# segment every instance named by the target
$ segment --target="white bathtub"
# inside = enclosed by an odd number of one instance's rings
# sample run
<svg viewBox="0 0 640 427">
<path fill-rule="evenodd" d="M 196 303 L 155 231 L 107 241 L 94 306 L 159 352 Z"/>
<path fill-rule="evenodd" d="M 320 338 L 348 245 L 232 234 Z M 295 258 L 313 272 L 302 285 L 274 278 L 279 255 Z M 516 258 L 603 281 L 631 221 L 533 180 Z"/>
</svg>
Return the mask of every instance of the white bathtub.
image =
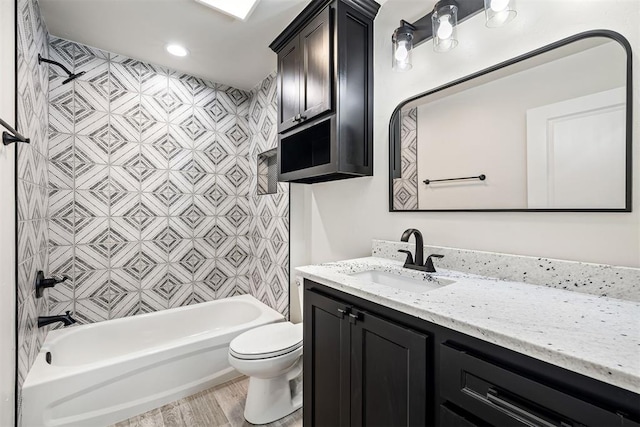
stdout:
<svg viewBox="0 0 640 427">
<path fill-rule="evenodd" d="M 228 364 L 227 355 L 230 341 L 242 332 L 260 325 L 283 321 L 283 316 L 251 296 L 244 295 L 206 303 L 49 332 L 41 350 L 23 385 L 22 413 L 23 427 L 50 426 L 98 426 L 112 424 L 229 380 L 240 375 Z M 48 352 L 52 363 L 46 362 Z"/>
</svg>

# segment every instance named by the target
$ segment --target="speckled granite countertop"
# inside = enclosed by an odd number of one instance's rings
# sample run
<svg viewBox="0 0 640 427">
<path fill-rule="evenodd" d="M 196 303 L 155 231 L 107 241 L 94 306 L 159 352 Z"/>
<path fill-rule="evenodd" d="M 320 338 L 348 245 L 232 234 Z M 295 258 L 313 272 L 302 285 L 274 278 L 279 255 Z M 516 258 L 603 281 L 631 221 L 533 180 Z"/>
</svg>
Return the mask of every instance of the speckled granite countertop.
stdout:
<svg viewBox="0 0 640 427">
<path fill-rule="evenodd" d="M 428 321 L 634 392 L 640 394 L 640 303 L 592 295 L 535 285 L 501 280 L 443 269 L 431 276 L 436 279 L 448 279 L 456 282 L 425 293 L 414 293 L 372 283 L 348 274 L 371 270 L 382 271 L 430 281 L 427 274 L 402 268 L 402 262 L 376 257 L 358 259 L 296 268 L 299 276 Z"/>
</svg>

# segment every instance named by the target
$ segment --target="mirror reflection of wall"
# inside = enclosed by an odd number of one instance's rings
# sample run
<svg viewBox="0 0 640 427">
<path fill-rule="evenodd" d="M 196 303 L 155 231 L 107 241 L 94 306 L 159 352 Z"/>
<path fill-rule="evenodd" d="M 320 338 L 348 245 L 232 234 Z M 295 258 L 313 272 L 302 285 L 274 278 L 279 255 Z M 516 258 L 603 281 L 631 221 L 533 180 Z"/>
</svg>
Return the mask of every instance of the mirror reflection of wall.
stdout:
<svg viewBox="0 0 640 427">
<path fill-rule="evenodd" d="M 394 180 L 394 210 L 535 209 L 624 209 L 626 200 L 626 75 L 627 54 L 621 44 L 606 37 L 590 37 L 563 46 L 409 103 L 401 110 L 401 178 Z M 422 181 L 475 176 L 486 175 L 486 180 L 471 180 L 431 182 L 427 185 Z"/>
<path fill-rule="evenodd" d="M 418 139 L 417 116 L 417 108 L 409 108 L 401 112 L 400 122 L 401 144 L 401 178 L 394 180 L 394 208 L 400 210 L 418 210 L 418 186 L 417 163 L 417 143 Z"/>
</svg>

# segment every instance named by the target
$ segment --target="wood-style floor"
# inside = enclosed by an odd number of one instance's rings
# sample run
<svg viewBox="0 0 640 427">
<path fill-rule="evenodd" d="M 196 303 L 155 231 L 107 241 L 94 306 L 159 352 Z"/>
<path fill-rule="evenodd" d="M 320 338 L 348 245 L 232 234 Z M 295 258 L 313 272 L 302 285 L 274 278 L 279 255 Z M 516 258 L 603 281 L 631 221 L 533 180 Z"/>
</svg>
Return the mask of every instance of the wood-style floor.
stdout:
<svg viewBox="0 0 640 427">
<path fill-rule="evenodd" d="M 175 402 L 170 403 L 162 407 L 118 423 L 114 427 L 208 427 L 223 426 L 228 427 L 251 426 L 243 418 L 244 406 L 248 385 L 248 378 L 244 377 L 221 385 Z M 302 427 L 302 408 L 292 414 L 266 426 L 275 427 Z"/>
</svg>

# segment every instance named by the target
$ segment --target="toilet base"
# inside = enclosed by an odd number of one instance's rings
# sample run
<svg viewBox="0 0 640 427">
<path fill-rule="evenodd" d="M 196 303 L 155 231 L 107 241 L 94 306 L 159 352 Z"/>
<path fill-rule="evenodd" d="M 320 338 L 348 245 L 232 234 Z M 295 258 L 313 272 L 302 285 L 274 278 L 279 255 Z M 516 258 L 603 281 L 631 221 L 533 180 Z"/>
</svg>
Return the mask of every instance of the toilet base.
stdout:
<svg viewBox="0 0 640 427">
<path fill-rule="evenodd" d="M 287 374 L 271 379 L 263 379 L 255 377 L 250 377 L 248 390 L 244 413 L 245 419 L 252 424 L 268 424 L 284 417 L 292 413 L 302 407 L 302 384 L 301 380 L 302 366 L 302 358 L 300 358 L 296 364 Z"/>
</svg>

